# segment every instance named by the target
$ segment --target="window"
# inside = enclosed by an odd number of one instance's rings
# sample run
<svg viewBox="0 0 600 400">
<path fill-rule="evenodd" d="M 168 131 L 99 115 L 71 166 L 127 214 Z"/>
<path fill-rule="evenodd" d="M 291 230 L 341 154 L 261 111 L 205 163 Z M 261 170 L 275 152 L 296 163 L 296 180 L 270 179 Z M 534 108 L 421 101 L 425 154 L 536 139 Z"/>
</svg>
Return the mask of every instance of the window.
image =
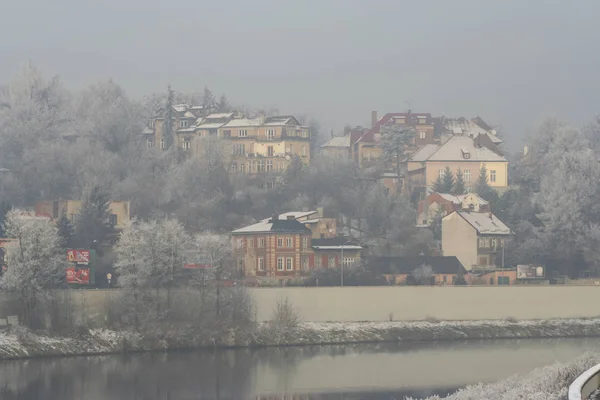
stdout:
<svg viewBox="0 0 600 400">
<path fill-rule="evenodd" d="M 245 129 L 241 129 L 240 131 L 239 129 L 238 136 L 241 137 L 247 137 L 247 130 Z"/>
<path fill-rule="evenodd" d="M 293 247 L 293 238 L 289 237 L 287 238 L 286 239 L 286 247 L 291 248 Z"/>
<path fill-rule="evenodd" d="M 302 269 L 303 271 L 307 271 L 309 268 L 309 261 L 308 257 L 304 256 L 306 257 L 302 257 Z"/>
<path fill-rule="evenodd" d="M 321 269 L 322 264 L 322 260 L 320 256 L 316 256 L 315 259 L 315 268 L 319 269 L 320 267 Z"/>
<path fill-rule="evenodd" d="M 155 121 L 154 120 L 150 120 L 149 123 L 149 127 L 150 129 L 154 129 L 155 125 Z"/>
<path fill-rule="evenodd" d="M 281 247 L 279 248 L 283 247 L 283 238 L 277 238 L 277 247 Z"/>
<path fill-rule="evenodd" d="M 191 138 L 184 138 L 184 140 L 182 144 L 182 148 L 187 150 L 191 149 L 192 145 L 191 147 L 192 141 L 191 143 Z"/>
<path fill-rule="evenodd" d="M 188 121 L 186 120 L 180 120 L 179 123 L 180 128 L 187 128 L 188 126 Z"/>
<path fill-rule="evenodd" d="M 248 248 L 253 248 L 254 246 L 254 238 L 249 238 L 248 241 Z"/>
<path fill-rule="evenodd" d="M 154 146 L 154 141 L 152 139 L 148 139 L 147 142 L 147 148 L 153 148 Z"/>
<path fill-rule="evenodd" d="M 283 271 L 284 269 L 284 263 L 283 258 L 278 258 L 277 261 L 277 270 L 279 271 Z"/>
<path fill-rule="evenodd" d="M 248 172 L 251 173 L 253 172 L 254 168 L 254 163 L 251 161 L 249 161 L 248 164 Z"/>
<path fill-rule="evenodd" d="M 438 172 L 438 177 L 441 179 L 443 179 L 444 175 L 444 170 L 442 169 L 441 168 Z"/>
<path fill-rule="evenodd" d="M 287 271 L 292 271 L 293 269 L 293 258 L 289 257 L 286 260 L 286 267 Z"/>
<path fill-rule="evenodd" d="M 307 250 L 308 248 L 308 239 L 307 237 L 303 237 L 302 240 L 302 250 Z"/>
<path fill-rule="evenodd" d="M 333 268 L 335 267 L 335 256 L 329 256 L 328 259 L 328 267 Z"/>
<path fill-rule="evenodd" d="M 479 241 L 479 247 L 482 248 L 486 248 L 487 246 L 487 240 L 483 238 L 480 238 Z"/>
<path fill-rule="evenodd" d="M 267 149 L 267 156 L 272 157 L 274 156 L 274 147 L 272 146 L 268 146 Z"/>
<path fill-rule="evenodd" d="M 496 182 L 496 171 L 494 170 L 490 170 L 490 182 Z"/>
<path fill-rule="evenodd" d="M 165 148 L 165 143 L 164 138 L 161 138 L 160 143 L 160 148 L 163 149 Z"/>
<path fill-rule="evenodd" d="M 421 131 L 420 133 L 419 131 L 419 135 L 420 139 L 426 139 L 426 133 L 425 131 Z"/>
<path fill-rule="evenodd" d="M 233 144 L 233 155 L 245 155 L 245 144 Z"/>
<path fill-rule="evenodd" d="M 491 238 L 493 239 L 490 239 L 490 247 L 494 249 L 497 247 L 497 240 L 495 238 Z"/>
<path fill-rule="evenodd" d="M 257 163 L 256 172 L 264 172 L 265 168 L 264 161 L 262 160 L 258 160 Z"/>
<path fill-rule="evenodd" d="M 217 129 L 210 129 L 208 131 L 210 136 L 211 135 L 217 135 L 218 131 L 217 133 Z"/>
<path fill-rule="evenodd" d="M 258 271 L 264 271 L 264 258 L 260 257 L 258 259 Z"/>
<path fill-rule="evenodd" d="M 470 182 L 471 180 L 471 171 L 468 169 L 467 169 L 463 171 L 463 180 L 466 182 Z"/>
<path fill-rule="evenodd" d="M 306 157 L 307 153 L 306 155 L 306 146 L 304 145 L 303 144 L 301 153 L 302 157 Z"/>
<path fill-rule="evenodd" d="M 109 217 L 109 224 L 112 226 L 116 226 L 118 221 L 118 217 L 117 214 L 111 214 Z"/>
<path fill-rule="evenodd" d="M 354 264 L 354 258 L 344 257 L 343 262 L 343 266 L 346 267 L 350 266 L 350 265 Z"/>
<path fill-rule="evenodd" d="M 237 172 L 237 164 L 236 162 L 232 162 L 231 166 L 231 170 L 233 173 Z"/>
<path fill-rule="evenodd" d="M 266 135 L 268 140 L 273 140 L 275 136 L 275 131 L 272 129 L 267 129 L 266 131 Z"/>
<path fill-rule="evenodd" d="M 293 144 L 290 144 L 289 149 L 289 153 L 292 154 L 294 153 L 294 148 Z"/>
<path fill-rule="evenodd" d="M 447 277 L 445 274 L 443 277 L 443 283 L 447 283 Z"/>
<path fill-rule="evenodd" d="M 258 247 L 260 248 L 264 248 L 265 246 L 265 239 L 263 238 L 259 238 L 258 241 Z"/>
<path fill-rule="evenodd" d="M 231 137 L 231 130 L 223 130 L 223 137 L 227 137 L 227 138 Z"/>
<path fill-rule="evenodd" d="M 498 285 L 509 285 L 510 283 L 509 277 L 498 277 L 497 282 L 498 280 Z"/>
<path fill-rule="evenodd" d="M 273 169 L 273 161 L 271 160 L 267 160 L 266 165 L 266 170 L 267 172 L 271 172 Z"/>
<path fill-rule="evenodd" d="M 244 173 L 245 171 L 245 164 L 243 163 L 242 162 L 239 166 L 239 168 L 240 172 Z"/>
<path fill-rule="evenodd" d="M 243 248 L 243 239 L 237 239 L 236 242 L 236 248 L 241 249 Z"/>
</svg>

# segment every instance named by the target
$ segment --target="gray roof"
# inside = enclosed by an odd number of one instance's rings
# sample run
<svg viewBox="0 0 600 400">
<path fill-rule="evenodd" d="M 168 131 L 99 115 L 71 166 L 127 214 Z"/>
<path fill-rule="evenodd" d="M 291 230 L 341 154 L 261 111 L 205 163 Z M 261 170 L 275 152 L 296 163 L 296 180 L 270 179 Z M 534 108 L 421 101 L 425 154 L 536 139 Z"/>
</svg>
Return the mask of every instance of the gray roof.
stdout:
<svg viewBox="0 0 600 400">
<path fill-rule="evenodd" d="M 501 220 L 491 213 L 483 212 L 468 212 L 458 211 L 457 214 L 467 221 L 472 226 L 476 229 L 479 234 L 486 235 L 510 235 L 512 232 Z"/>
<path fill-rule="evenodd" d="M 463 161 L 490 162 L 499 161 L 507 162 L 506 158 L 485 147 L 476 147 L 473 139 L 467 136 L 453 136 L 428 158 L 427 161 Z M 466 152 L 471 156 L 467 159 L 462 155 Z"/>
<path fill-rule="evenodd" d="M 439 149 L 439 146 L 434 144 L 426 144 L 411 156 L 411 161 L 420 162 L 427 161 L 432 154 Z"/>
<path fill-rule="evenodd" d="M 350 147 L 350 136 L 337 136 L 332 138 L 327 142 L 321 146 L 321 148 L 334 147 Z"/>
<path fill-rule="evenodd" d="M 275 220 L 271 219 L 264 220 L 252 225 L 247 226 L 233 231 L 232 234 L 240 234 L 263 233 L 278 233 L 276 232 L 285 233 L 310 233 L 311 231 L 303 223 L 296 220 L 280 219 Z"/>
</svg>

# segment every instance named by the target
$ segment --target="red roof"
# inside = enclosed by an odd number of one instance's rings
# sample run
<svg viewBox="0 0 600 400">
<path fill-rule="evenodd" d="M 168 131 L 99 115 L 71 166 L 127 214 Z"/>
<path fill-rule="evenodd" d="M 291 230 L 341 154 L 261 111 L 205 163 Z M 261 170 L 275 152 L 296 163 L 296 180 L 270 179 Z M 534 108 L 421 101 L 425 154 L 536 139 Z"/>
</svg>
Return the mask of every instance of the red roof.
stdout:
<svg viewBox="0 0 600 400">
<path fill-rule="evenodd" d="M 407 118 L 411 117 L 426 116 L 429 121 L 432 118 L 430 113 L 420 113 L 410 112 L 408 113 L 387 113 L 377 121 L 375 125 L 364 134 L 359 140 L 361 142 L 370 142 L 374 141 L 374 134 L 380 132 L 381 126 L 386 125 L 392 118 L 397 117 L 403 117 Z"/>
</svg>

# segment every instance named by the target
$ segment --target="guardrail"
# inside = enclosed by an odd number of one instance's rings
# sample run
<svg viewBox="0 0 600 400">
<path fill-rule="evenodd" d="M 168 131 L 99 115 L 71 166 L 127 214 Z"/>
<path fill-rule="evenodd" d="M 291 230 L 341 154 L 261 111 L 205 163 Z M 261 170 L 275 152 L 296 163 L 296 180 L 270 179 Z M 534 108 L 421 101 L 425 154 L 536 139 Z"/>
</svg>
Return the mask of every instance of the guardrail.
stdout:
<svg viewBox="0 0 600 400">
<path fill-rule="evenodd" d="M 590 394 L 600 387 L 600 364 L 598 364 L 583 373 L 570 385 L 568 395 L 568 400 L 588 400 Z"/>
</svg>

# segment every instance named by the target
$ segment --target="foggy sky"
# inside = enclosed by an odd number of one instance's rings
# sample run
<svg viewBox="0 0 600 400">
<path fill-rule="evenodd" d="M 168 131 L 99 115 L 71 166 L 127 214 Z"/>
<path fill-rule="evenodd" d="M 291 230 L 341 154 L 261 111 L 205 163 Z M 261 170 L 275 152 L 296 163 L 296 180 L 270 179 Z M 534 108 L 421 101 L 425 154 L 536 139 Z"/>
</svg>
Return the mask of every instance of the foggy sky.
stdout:
<svg viewBox="0 0 600 400">
<path fill-rule="evenodd" d="M 450 116 L 481 116 L 490 123 L 500 124 L 513 144 L 545 115 L 557 115 L 579 126 L 600 112 L 600 1 L 451 0 L 428 1 L 376 0 L 306 0 L 286 1 L 264 0 L 24 0 L 20 1 L 0 0 L 0 82 L 6 82 L 30 59 L 48 75 L 59 74 L 72 90 L 103 79 L 112 78 L 135 97 L 162 90 L 170 83 L 181 92 L 201 91 L 206 84 L 217 94 L 226 93 L 232 103 L 256 106 L 278 106 L 283 113 L 315 114 L 327 129 L 341 130 L 345 123 L 369 125 L 371 109 L 381 113 L 406 111 L 409 101 L 413 111 Z"/>
</svg>

